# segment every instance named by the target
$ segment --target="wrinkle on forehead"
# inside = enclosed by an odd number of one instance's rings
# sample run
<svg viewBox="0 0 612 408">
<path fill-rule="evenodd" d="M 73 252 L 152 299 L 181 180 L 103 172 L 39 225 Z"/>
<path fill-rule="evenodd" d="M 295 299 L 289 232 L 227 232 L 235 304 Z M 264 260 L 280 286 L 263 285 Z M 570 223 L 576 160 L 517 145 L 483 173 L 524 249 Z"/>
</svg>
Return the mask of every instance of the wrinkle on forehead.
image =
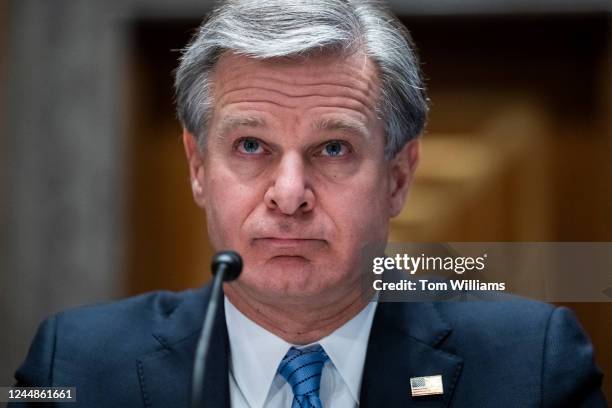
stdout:
<svg viewBox="0 0 612 408">
<path fill-rule="evenodd" d="M 299 60 L 281 59 L 259 60 L 227 53 L 220 58 L 213 76 L 215 107 L 219 108 L 226 105 L 251 102 L 256 103 L 269 103 L 292 108 L 296 108 L 308 105 L 309 98 L 328 98 L 327 102 L 323 100 L 316 101 L 331 106 L 337 106 L 358 111 L 367 117 L 373 119 L 377 117 L 376 107 L 380 91 L 377 67 L 369 58 L 361 53 L 348 56 L 319 56 Z"/>
</svg>

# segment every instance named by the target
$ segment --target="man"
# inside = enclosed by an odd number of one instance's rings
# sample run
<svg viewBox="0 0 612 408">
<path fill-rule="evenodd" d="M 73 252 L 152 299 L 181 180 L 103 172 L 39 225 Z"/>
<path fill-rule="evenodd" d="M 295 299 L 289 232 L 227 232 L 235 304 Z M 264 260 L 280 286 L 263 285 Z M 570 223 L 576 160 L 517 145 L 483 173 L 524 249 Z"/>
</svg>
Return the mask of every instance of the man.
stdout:
<svg viewBox="0 0 612 408">
<path fill-rule="evenodd" d="M 455 406 L 460 407 L 605 406 L 599 387 L 602 378 L 593 361 L 591 345 L 568 310 L 528 301 L 444 303 L 378 303 L 364 287 L 360 276 L 362 251 L 383 252 L 387 240 L 389 218 L 400 213 L 419 158 L 419 137 L 425 122 L 427 107 L 417 61 L 408 35 L 397 20 L 376 2 L 332 0 L 287 1 L 235 0 L 220 5 L 186 48 L 176 75 L 177 102 L 195 202 L 206 212 L 210 239 L 217 249 L 231 248 L 243 255 L 244 269 L 240 279 L 224 286 L 225 301 L 216 317 L 204 389 L 206 407 L 364 407 Z M 26 360 L 15 376 L 19 385 L 75 385 L 81 406 L 188 407 L 192 363 L 201 323 L 210 294 L 208 287 L 182 293 L 153 293 L 109 305 L 83 308 L 55 315 L 41 326 Z M 439 375 L 440 390 L 430 395 L 411 395 L 411 379 Z"/>
</svg>

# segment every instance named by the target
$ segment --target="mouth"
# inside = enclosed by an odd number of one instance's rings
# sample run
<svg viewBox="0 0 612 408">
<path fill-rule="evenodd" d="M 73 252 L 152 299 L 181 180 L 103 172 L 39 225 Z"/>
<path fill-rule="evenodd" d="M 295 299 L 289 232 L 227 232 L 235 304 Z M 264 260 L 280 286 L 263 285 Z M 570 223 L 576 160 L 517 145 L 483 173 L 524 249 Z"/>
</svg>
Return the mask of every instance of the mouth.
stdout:
<svg viewBox="0 0 612 408">
<path fill-rule="evenodd" d="M 272 236 L 256 238 L 252 242 L 252 246 L 257 250 L 261 251 L 271 258 L 280 257 L 300 257 L 308 259 L 312 258 L 316 254 L 327 247 L 327 241 L 320 239 L 297 237 L 283 237 Z"/>
<path fill-rule="evenodd" d="M 284 237 L 264 237 L 260 238 L 257 238 L 253 241 L 255 245 L 259 245 L 266 246 L 272 248 L 300 248 L 311 247 L 324 245 L 327 241 L 320 239 L 306 238 Z"/>
</svg>

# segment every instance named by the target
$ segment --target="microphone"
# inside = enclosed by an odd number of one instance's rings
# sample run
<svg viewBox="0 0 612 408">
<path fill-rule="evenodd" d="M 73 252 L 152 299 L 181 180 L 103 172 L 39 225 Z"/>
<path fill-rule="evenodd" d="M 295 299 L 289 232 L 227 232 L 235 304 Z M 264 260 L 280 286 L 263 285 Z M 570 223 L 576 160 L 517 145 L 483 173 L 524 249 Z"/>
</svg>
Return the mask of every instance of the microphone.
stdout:
<svg viewBox="0 0 612 408">
<path fill-rule="evenodd" d="M 215 253 L 211 263 L 211 267 L 214 278 L 211 294 L 198 343 L 195 356 L 192 381 L 192 389 L 191 408 L 202 408 L 202 391 L 204 378 L 206 367 L 206 359 L 211 337 L 215 314 L 218 306 L 222 283 L 234 280 L 240 275 L 243 266 L 242 259 L 239 254 L 230 250 Z"/>
</svg>

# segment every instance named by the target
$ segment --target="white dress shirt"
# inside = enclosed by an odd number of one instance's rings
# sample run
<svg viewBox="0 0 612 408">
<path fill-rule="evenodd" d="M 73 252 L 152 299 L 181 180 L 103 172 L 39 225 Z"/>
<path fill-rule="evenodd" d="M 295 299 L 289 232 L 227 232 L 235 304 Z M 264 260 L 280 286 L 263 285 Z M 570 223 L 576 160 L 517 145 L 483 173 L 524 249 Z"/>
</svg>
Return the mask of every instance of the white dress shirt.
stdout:
<svg viewBox="0 0 612 408">
<path fill-rule="evenodd" d="M 277 371 L 278 366 L 290 347 L 294 346 L 253 322 L 237 309 L 225 298 L 225 313 L 230 345 L 229 374 L 231 408 L 290 408 L 293 400 L 293 393 L 291 387 Z M 370 302 L 361 312 L 331 334 L 316 342 L 322 346 L 329 358 L 324 366 L 321 379 L 320 398 L 324 408 L 353 408 L 359 406 L 359 398 L 367 345 L 377 302 Z"/>
</svg>

